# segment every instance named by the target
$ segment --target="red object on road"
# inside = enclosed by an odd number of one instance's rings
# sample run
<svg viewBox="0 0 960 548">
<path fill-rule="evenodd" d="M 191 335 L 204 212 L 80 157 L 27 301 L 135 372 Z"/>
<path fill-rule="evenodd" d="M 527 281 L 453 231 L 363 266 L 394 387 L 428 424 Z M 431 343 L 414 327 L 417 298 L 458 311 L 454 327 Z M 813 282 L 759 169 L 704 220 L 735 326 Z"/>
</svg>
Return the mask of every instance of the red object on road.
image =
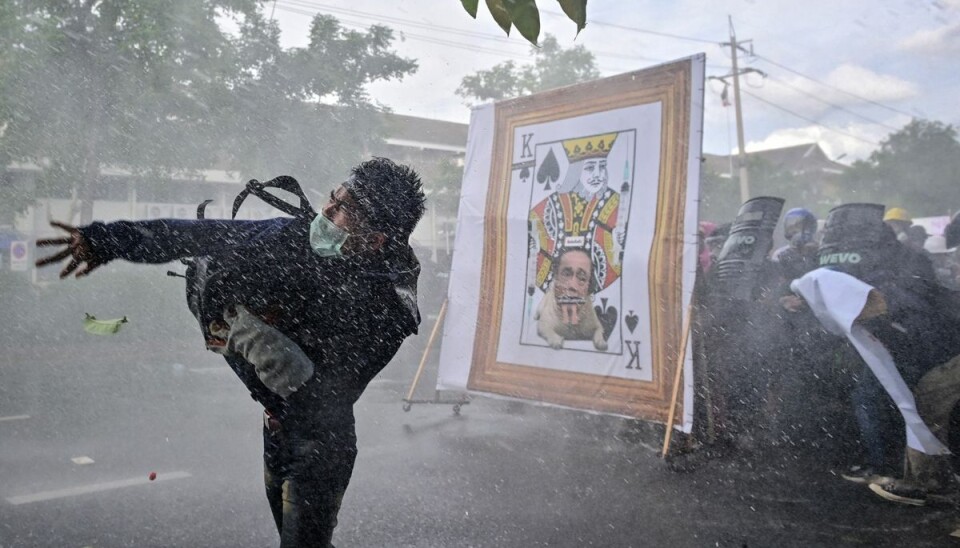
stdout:
<svg viewBox="0 0 960 548">
<path fill-rule="evenodd" d="M 150 481 L 154 481 L 155 480 L 157 476 L 156 472 L 151 472 L 148 477 Z"/>
</svg>

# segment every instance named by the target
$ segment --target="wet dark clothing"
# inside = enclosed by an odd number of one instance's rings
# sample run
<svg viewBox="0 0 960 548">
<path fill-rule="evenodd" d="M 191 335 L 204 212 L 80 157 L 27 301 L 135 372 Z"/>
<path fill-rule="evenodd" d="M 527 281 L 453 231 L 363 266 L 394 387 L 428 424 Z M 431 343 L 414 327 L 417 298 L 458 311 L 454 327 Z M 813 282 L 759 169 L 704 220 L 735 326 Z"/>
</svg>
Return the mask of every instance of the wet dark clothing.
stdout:
<svg viewBox="0 0 960 548">
<path fill-rule="evenodd" d="M 103 260 L 121 259 L 142 263 L 162 263 L 185 257 L 215 256 L 220 264 L 230 266 L 223 286 L 235 303 L 269 319 L 270 323 L 298 345 L 315 365 L 313 377 L 285 400 L 272 392 L 259 379 L 252 365 L 237 355 L 226 357 L 229 365 L 272 419 L 273 431 L 265 431 L 265 475 L 267 492 L 284 546 L 327 546 L 336 522 L 336 511 L 351 474 L 356 452 L 353 406 L 373 377 L 390 361 L 408 335 L 416 333 L 420 319 L 416 304 L 416 286 L 420 265 L 407 244 L 388 248 L 374 259 L 320 258 L 309 246 L 309 219 L 280 218 L 261 221 L 167 220 L 133 222 L 95 223 L 81 229 L 97 257 Z"/>
<path fill-rule="evenodd" d="M 886 268 L 876 268 L 858 273 L 858 278 L 877 289 L 884 297 L 887 307 L 887 314 L 865 321 L 864 325 L 888 350 L 905 382 L 913 389 L 924 374 L 955 356 L 960 348 L 955 325 L 950 318 L 945 291 L 937 282 L 930 258 L 897 242 L 891 242 L 886 253 Z M 879 471 L 893 472 L 902 460 L 903 438 L 903 420 L 893 401 L 873 374 L 864 366 L 852 393 L 852 401 L 868 465 Z"/>
<path fill-rule="evenodd" d="M 786 284 L 786 291 L 780 292 L 783 294 L 789 294 L 789 286 L 790 282 L 801 277 L 819 266 L 817 263 L 817 251 L 816 247 L 810 246 L 799 248 L 791 245 L 783 247 L 775 252 L 774 259 L 779 266 L 780 274 Z"/>
<path fill-rule="evenodd" d="M 928 256 L 897 243 L 890 253 L 890 268 L 880 268 L 860 274 L 859 279 L 877 289 L 884 297 L 889 313 L 864 323 L 868 330 L 881 341 L 891 354 L 908 384 L 913 386 L 926 371 L 953 358 L 960 348 L 955 324 L 949 308 L 949 299 L 947 290 L 938 284 L 932 264 Z"/>
</svg>

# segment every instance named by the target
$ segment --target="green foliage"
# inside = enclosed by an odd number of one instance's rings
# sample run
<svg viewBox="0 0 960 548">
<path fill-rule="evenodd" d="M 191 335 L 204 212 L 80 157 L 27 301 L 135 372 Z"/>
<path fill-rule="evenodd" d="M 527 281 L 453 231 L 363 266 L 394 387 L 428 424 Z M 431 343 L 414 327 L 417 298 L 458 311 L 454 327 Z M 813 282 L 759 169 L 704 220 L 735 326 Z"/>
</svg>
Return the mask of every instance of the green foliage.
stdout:
<svg viewBox="0 0 960 548">
<path fill-rule="evenodd" d="M 748 173 L 751 197 L 766 196 L 780 197 L 785 200 L 784 211 L 797 207 L 807 208 L 819 216 L 824 216 L 829 208 L 828 204 L 820 203 L 819 198 L 814 193 L 819 186 L 816 179 L 806 174 L 797 175 L 775 167 L 761 157 L 748 157 Z M 705 171 L 701 177 L 700 200 L 700 219 L 722 223 L 732 221 L 742 203 L 740 197 L 740 181 L 736 171 L 733 177 L 721 177 L 715 173 Z"/>
<path fill-rule="evenodd" d="M 472 18 L 476 18 L 478 10 L 479 0 L 460 0 L 464 8 Z"/>
<path fill-rule="evenodd" d="M 261 0 L 104 0 L 100 1 L 8 0 L 0 8 L 0 161 L 32 162 L 43 167 L 42 184 L 75 189 L 82 202 L 81 222 L 89 222 L 92 212 L 92 191 L 105 165 L 129 169 L 143 181 L 165 181 L 173 172 L 194 171 L 227 162 L 245 175 L 265 178 L 284 173 L 323 179 L 355 163 L 376 132 L 375 109 L 364 88 L 373 81 L 403 77 L 417 69 L 414 61 L 400 58 L 391 51 L 392 30 L 374 25 L 365 32 L 344 30 L 334 18 L 320 15 L 313 20 L 308 47 L 284 51 L 279 46 L 279 28 L 261 14 Z M 239 37 L 222 31 L 218 18 L 234 19 L 239 27 Z"/>
<path fill-rule="evenodd" d="M 539 11 L 534 0 L 514 0 L 510 9 L 510 15 L 513 25 L 521 34 L 526 40 L 535 45 L 539 37 L 540 29 L 540 22 Z"/>
<path fill-rule="evenodd" d="M 724 178 L 713 172 L 704 171 L 701 175 L 699 199 L 699 219 L 706 221 L 711 221 L 720 224 L 731 221 L 735 216 L 740 204 L 739 183 L 736 178 Z"/>
<path fill-rule="evenodd" d="M 530 43 L 536 45 L 539 37 L 540 29 L 540 11 L 535 0 L 486 0 L 487 7 L 495 21 L 508 36 L 512 28 L 516 28 Z M 586 8 L 587 0 L 556 0 L 568 18 L 576 24 L 577 34 L 586 26 Z M 477 18 L 479 0 L 461 0 L 463 7 L 471 17 Z"/>
<path fill-rule="evenodd" d="M 914 119 L 900 130 L 890 134 L 867 159 L 855 162 L 844 175 L 843 186 L 845 201 L 873 202 L 906 208 L 914 217 L 944 215 L 960 208 L 960 143 L 957 139 L 957 130 L 951 125 L 935 121 Z"/>
<path fill-rule="evenodd" d="M 250 13 L 258 6 L 254 0 L 186 2 L 87 1 L 81 2 L 10 0 L 2 26 L 13 30 L 13 38 L 5 46 L 0 113 L 5 130 L 0 141 L 0 159 L 28 161 L 45 166 L 44 181 L 71 183 L 85 202 L 83 218 L 88 221 L 92 211 L 91 192 L 103 166 L 113 165 L 139 172 L 166 173 L 203 166 L 215 150 L 216 123 L 210 107 L 223 92 L 232 66 L 230 42 L 214 21 L 218 14 L 231 12 Z"/>
<path fill-rule="evenodd" d="M 549 34 L 544 37 L 541 48 L 533 48 L 532 52 L 535 57 L 534 64 L 519 66 L 512 61 L 507 61 L 463 78 L 457 94 L 467 99 L 474 99 L 480 102 L 509 98 L 599 78 L 600 74 L 593 54 L 580 45 L 567 49 L 561 48 L 556 38 Z"/>
<path fill-rule="evenodd" d="M 367 84 L 380 80 L 398 79 L 415 71 L 417 66 L 413 60 L 401 58 L 389 49 L 394 37 L 390 29 L 374 25 L 365 32 L 345 30 L 334 17 L 319 14 L 312 22 L 308 47 L 282 51 L 278 43 L 279 34 L 274 24 L 259 15 L 247 18 L 240 30 L 239 56 L 244 60 L 244 68 L 234 83 L 235 90 L 223 121 L 233 162 L 244 173 L 261 179 L 288 173 L 305 182 L 343 177 L 378 137 L 380 130 L 377 112 L 365 90 Z"/>
<path fill-rule="evenodd" d="M 456 218 L 458 211 L 464 168 L 451 160 L 442 160 L 439 165 L 435 175 L 426 181 L 426 189 L 429 194 L 428 200 L 432 206 L 436 207 L 438 213 L 441 217 Z"/>
</svg>

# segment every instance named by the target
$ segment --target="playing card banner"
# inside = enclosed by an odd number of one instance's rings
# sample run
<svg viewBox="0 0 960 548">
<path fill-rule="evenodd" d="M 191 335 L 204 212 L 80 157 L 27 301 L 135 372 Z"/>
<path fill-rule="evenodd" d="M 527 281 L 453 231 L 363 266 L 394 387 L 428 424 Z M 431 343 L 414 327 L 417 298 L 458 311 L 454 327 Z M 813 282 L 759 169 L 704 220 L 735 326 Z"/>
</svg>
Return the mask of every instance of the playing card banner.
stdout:
<svg viewBox="0 0 960 548">
<path fill-rule="evenodd" d="M 704 59 L 699 56 L 662 66 L 478 108 L 472 115 L 450 286 L 449 307 L 441 350 L 440 389 L 462 389 L 653 420 L 665 420 L 680 342 L 682 323 L 694 282 Z M 684 424 L 689 425 L 692 376 L 688 362 L 684 394 Z"/>
</svg>

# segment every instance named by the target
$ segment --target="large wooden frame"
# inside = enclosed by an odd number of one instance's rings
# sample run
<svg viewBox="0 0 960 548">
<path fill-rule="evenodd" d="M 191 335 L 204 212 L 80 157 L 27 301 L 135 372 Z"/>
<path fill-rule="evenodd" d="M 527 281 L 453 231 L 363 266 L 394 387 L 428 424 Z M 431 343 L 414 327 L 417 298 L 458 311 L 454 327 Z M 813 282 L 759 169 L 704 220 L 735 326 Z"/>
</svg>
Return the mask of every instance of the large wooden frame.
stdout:
<svg viewBox="0 0 960 548">
<path fill-rule="evenodd" d="M 478 324 L 468 385 L 470 389 L 609 413 L 665 422 L 669 411 L 670 390 L 678 355 L 683 308 L 681 287 L 688 157 L 690 144 L 691 60 L 685 60 L 642 71 L 499 103 L 496 110 L 494 151 L 485 214 L 484 244 Z M 517 127 L 660 101 L 662 110 L 660 168 L 654 240 L 649 259 L 650 312 L 653 367 L 652 382 L 552 370 L 545 374 L 543 369 L 497 361 L 498 339 L 504 296 L 506 257 L 506 215 L 510 181 L 510 156 Z"/>
</svg>

